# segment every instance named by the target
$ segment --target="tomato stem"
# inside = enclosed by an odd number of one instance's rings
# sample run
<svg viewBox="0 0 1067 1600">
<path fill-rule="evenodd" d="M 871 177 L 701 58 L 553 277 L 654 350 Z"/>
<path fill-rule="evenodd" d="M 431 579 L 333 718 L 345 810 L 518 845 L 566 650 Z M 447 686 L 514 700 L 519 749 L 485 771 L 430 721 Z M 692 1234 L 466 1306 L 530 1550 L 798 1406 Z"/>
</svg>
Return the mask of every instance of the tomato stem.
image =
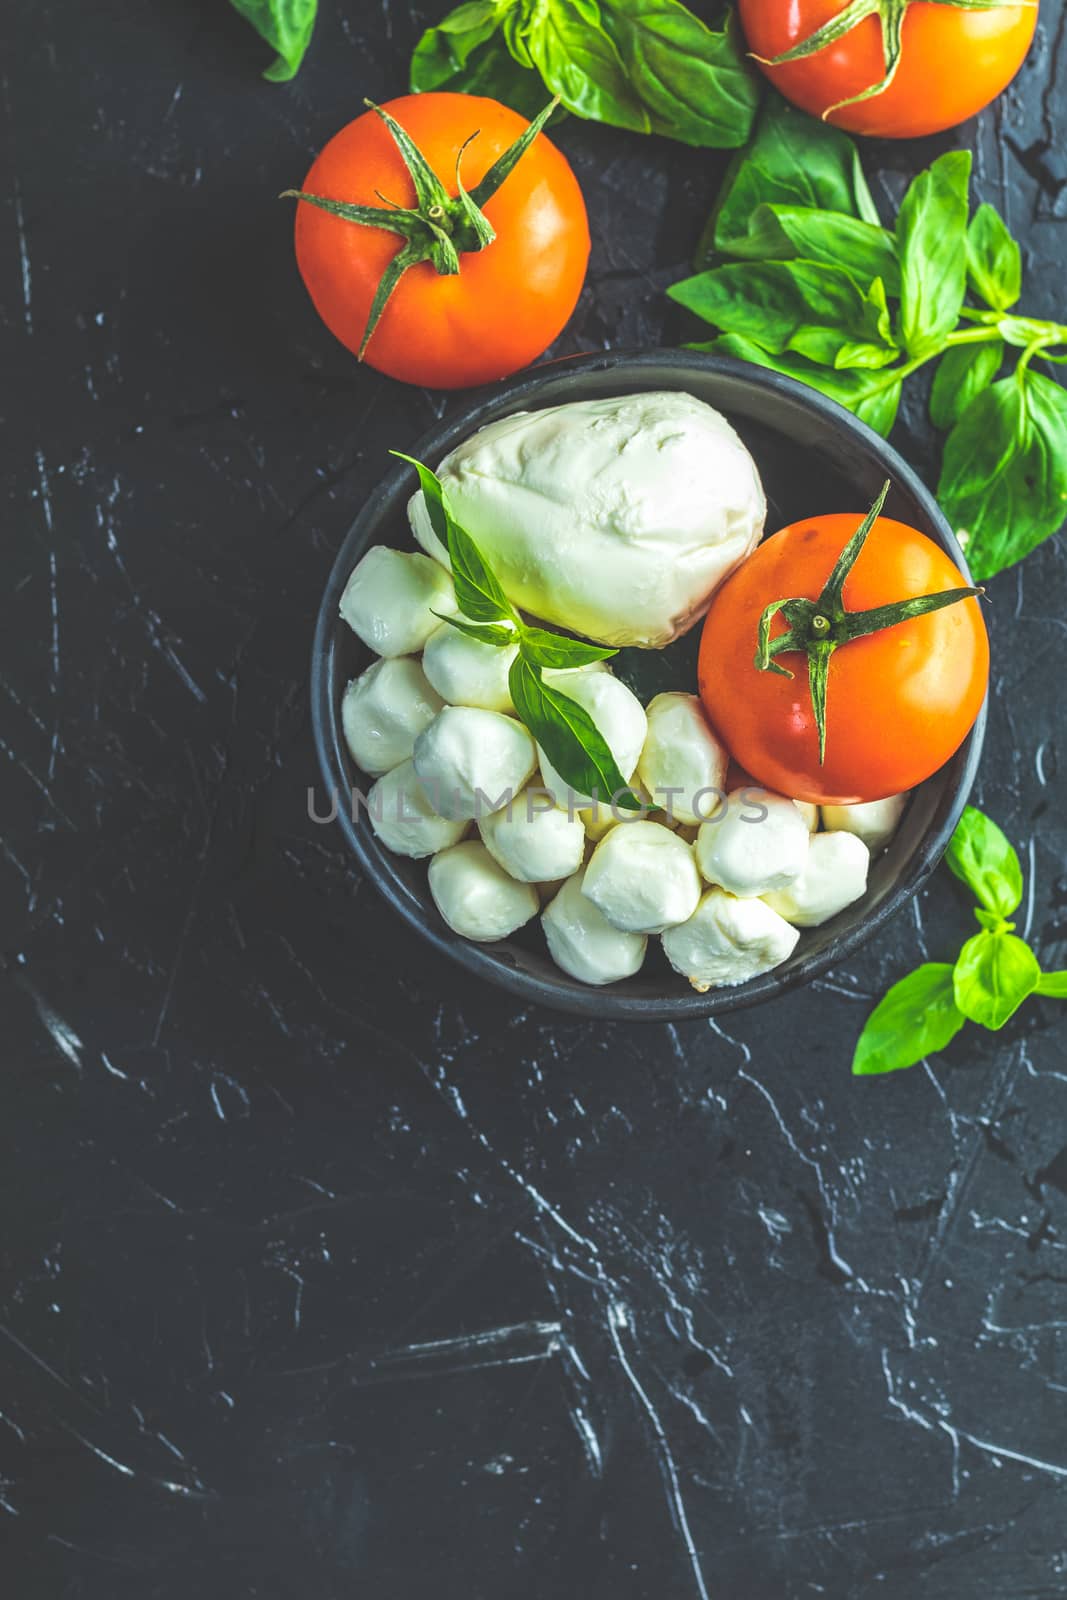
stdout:
<svg viewBox="0 0 1067 1600">
<path fill-rule="evenodd" d="M 968 586 L 914 597 L 859 611 L 848 611 L 843 600 L 843 586 L 883 508 L 891 484 L 887 479 L 870 509 L 840 553 L 816 602 L 802 596 L 775 601 L 765 607 L 758 622 L 755 667 L 792 678 L 794 673 L 775 658 L 782 654 L 804 653 L 807 657 L 809 693 L 818 735 L 820 764 L 824 763 L 826 742 L 826 711 L 830 660 L 835 651 L 853 641 L 919 616 L 926 615 L 967 598 L 984 595 L 985 589 Z M 785 631 L 771 638 L 770 628 L 773 618 L 781 612 L 788 625 Z"/>
<path fill-rule="evenodd" d="M 456 195 L 452 196 L 408 133 L 388 111 L 368 100 L 364 103 L 383 120 L 407 168 L 416 196 L 415 207 L 401 207 L 387 201 L 382 208 L 358 204 L 295 189 L 284 190 L 279 198 L 293 198 L 353 224 L 384 229 L 400 236 L 402 242 L 379 281 L 370 309 L 356 358 L 360 360 L 397 285 L 409 267 L 428 260 L 440 275 L 457 275 L 461 270 L 461 255 L 485 250 L 496 239 L 495 231 L 483 211 L 559 105 L 557 95 L 497 159 L 470 193 L 465 189 L 459 170 L 464 153 L 477 134 L 477 129 L 463 143 L 457 155 L 455 173 Z"/>
</svg>

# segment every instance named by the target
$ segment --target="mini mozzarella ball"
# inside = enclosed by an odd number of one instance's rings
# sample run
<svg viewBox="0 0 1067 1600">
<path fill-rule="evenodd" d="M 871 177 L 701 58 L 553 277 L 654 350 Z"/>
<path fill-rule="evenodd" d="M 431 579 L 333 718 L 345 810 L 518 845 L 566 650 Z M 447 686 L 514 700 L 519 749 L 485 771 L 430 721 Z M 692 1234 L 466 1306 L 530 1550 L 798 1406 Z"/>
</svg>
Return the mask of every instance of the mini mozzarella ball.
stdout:
<svg viewBox="0 0 1067 1600">
<path fill-rule="evenodd" d="M 611 829 L 621 823 L 630 823 L 646 819 L 648 811 L 655 809 L 654 804 L 644 787 L 638 782 L 632 782 L 628 788 L 643 809 L 623 809 L 621 804 L 613 805 L 610 799 L 602 800 L 598 803 L 581 809 L 577 813 L 583 824 L 587 838 L 595 844 L 599 842 Z M 657 821 L 668 827 L 672 826 L 666 817 L 656 817 Z"/>
<path fill-rule="evenodd" d="M 823 825 L 826 830 L 832 832 L 844 831 L 854 835 L 864 842 L 872 854 L 881 850 L 893 836 L 908 799 L 907 792 L 871 802 L 840 806 L 825 806 L 821 808 Z"/>
<path fill-rule="evenodd" d="M 793 803 L 804 817 L 810 833 L 818 831 L 820 819 L 820 810 L 816 804 L 794 799 Z"/>
<path fill-rule="evenodd" d="M 466 819 L 486 815 L 513 799 L 526 784 L 536 766 L 536 749 L 532 737 L 516 719 L 482 709 L 447 705 L 414 742 L 414 767 L 442 815 Z"/>
<path fill-rule="evenodd" d="M 647 719 L 640 701 L 621 681 L 606 672 L 574 672 L 563 681 L 555 680 L 554 686 L 584 708 L 604 738 L 624 779 L 628 782 L 634 775 L 647 731 Z M 587 810 L 592 804 L 592 796 L 578 794 L 567 785 L 540 748 L 541 771 L 544 786 L 553 793 L 560 806 Z M 600 809 L 610 808 L 610 795 L 600 795 Z"/>
<path fill-rule="evenodd" d="M 702 993 L 713 987 L 729 987 L 744 983 L 782 964 L 793 952 L 799 937 L 797 930 L 761 899 L 739 899 L 716 887 L 705 893 L 692 917 L 663 934 L 662 946 L 672 967 L 688 979 L 694 989 Z"/>
<path fill-rule="evenodd" d="M 809 845 L 809 826 L 790 798 L 751 785 L 729 795 L 727 805 L 700 827 L 694 851 L 701 874 L 708 882 L 740 897 L 755 897 L 790 884 L 802 870 Z"/>
<path fill-rule="evenodd" d="M 582 890 L 586 868 L 567 880 L 542 914 L 541 921 L 549 951 L 556 964 L 571 976 L 585 983 L 599 986 L 615 982 L 639 972 L 646 954 L 647 936 L 621 931 L 612 926 Z"/>
<path fill-rule="evenodd" d="M 444 702 L 428 682 L 418 661 L 408 656 L 381 659 L 348 684 L 342 700 L 342 725 L 347 747 L 358 766 L 371 776 L 379 776 L 412 757 L 415 740 L 442 708 Z"/>
<path fill-rule="evenodd" d="M 407 760 L 378 779 L 369 792 L 366 802 L 368 815 L 375 834 L 386 847 L 397 854 L 418 859 L 433 855 L 459 842 L 468 826 L 465 821 L 445 818 L 436 812 L 424 787 L 418 778 L 412 760 Z"/>
<path fill-rule="evenodd" d="M 423 669 L 429 682 L 443 700 L 451 704 L 469 706 L 503 713 L 514 712 L 508 684 L 509 670 L 517 654 L 517 646 L 496 646 L 470 637 L 445 622 L 427 640 L 423 655 Z"/>
<path fill-rule="evenodd" d="M 789 886 L 764 896 L 766 903 L 796 927 L 815 927 L 824 923 L 861 897 L 866 890 L 870 853 L 863 841 L 854 834 L 845 832 L 823 832 L 811 836 L 809 851 L 802 871 Z"/>
<path fill-rule="evenodd" d="M 639 822 L 611 830 L 597 846 L 586 869 L 583 890 L 613 926 L 625 932 L 658 933 L 691 917 L 700 898 L 701 884 L 691 849 L 668 829 L 655 822 Z"/>
<path fill-rule="evenodd" d="M 479 828 L 484 844 L 499 865 L 515 879 L 529 883 L 569 877 L 581 864 L 585 846 L 585 830 L 579 818 L 556 806 L 551 796 L 542 789 L 530 787 L 519 793 L 511 804 L 481 818 Z"/>
<path fill-rule="evenodd" d="M 517 882 L 495 861 L 480 840 L 468 840 L 436 854 L 430 864 L 428 874 L 429 887 L 438 911 L 453 931 L 474 941 L 485 942 L 506 938 L 539 912 L 540 902 L 536 891 L 530 884 Z"/>
<path fill-rule="evenodd" d="M 420 651 L 440 624 L 440 614 L 451 614 L 458 609 L 451 577 L 435 561 L 419 553 L 403 552 L 379 545 L 368 550 L 352 572 L 340 600 L 340 615 L 360 639 L 381 656 L 394 657 Z"/>
<path fill-rule="evenodd" d="M 704 819 L 711 791 L 723 792 L 729 756 L 710 728 L 697 696 L 675 692 L 656 695 L 647 707 L 647 734 L 638 765 L 639 776 L 654 801 L 681 822 L 694 823 Z"/>
</svg>

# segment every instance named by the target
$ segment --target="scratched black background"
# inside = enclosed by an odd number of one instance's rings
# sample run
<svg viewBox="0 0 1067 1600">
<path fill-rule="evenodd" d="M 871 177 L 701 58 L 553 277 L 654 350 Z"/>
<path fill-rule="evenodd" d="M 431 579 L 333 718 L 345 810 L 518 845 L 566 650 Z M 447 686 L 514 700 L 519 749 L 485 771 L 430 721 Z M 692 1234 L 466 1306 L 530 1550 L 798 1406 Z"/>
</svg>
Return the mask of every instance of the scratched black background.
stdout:
<svg viewBox="0 0 1067 1600">
<path fill-rule="evenodd" d="M 312 619 L 332 555 L 390 447 L 410 445 L 446 402 L 360 370 L 314 319 L 294 270 L 289 207 L 274 200 L 367 95 L 396 94 L 422 18 L 396 6 L 328 0 L 306 66 L 294 87 L 261 82 L 265 51 L 222 3 L 8 0 L 2 116 L 4 573 L 0 596 L 4 1052 L 0 1086 L 0 1524 L 6 1592 L 21 1600 L 349 1600 L 555 1600 L 978 1599 L 1067 1595 L 1067 1032 L 1052 1003 L 1035 1001 L 997 1037 L 968 1032 L 939 1060 L 892 1080 L 852 1083 L 848 1055 L 871 998 L 925 954 L 949 958 L 971 926 L 965 898 L 946 874 L 857 960 L 802 993 L 715 1025 L 632 1029 L 559 1020 L 478 985 L 414 940 L 352 868 L 338 835 L 304 818 L 314 770 L 305 695 Z M 1067 832 L 1060 795 L 1067 570 L 1057 541 L 993 583 L 994 707 L 978 796 L 1019 843 L 1029 875 L 1022 919 L 1048 965 L 1064 961 Z M 684 269 L 722 172 L 721 157 L 571 123 L 559 131 L 590 203 L 595 243 L 589 282 L 560 350 L 674 342 L 683 331 L 661 290 Z M 975 147 L 978 195 L 999 203 L 1026 244 L 1026 310 L 1063 315 L 1067 95 L 1053 87 L 1064 13 L 1046 0 L 1031 61 L 1001 105 L 955 135 L 865 151 L 876 194 L 887 205 L 931 155 L 962 141 Z M 895 436 L 922 469 L 933 460 L 919 408 Z"/>
</svg>

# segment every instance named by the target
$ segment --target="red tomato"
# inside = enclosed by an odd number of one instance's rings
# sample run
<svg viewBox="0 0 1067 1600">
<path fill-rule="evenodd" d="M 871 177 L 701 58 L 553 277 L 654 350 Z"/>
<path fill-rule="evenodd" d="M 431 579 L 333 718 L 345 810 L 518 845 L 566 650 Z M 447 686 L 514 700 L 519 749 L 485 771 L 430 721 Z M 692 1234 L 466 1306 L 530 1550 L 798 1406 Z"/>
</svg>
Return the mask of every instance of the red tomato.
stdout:
<svg viewBox="0 0 1067 1600">
<path fill-rule="evenodd" d="M 536 358 L 560 332 L 575 307 L 584 278 L 590 245 L 586 211 L 579 186 L 564 155 L 540 133 L 483 209 L 497 236 L 484 250 L 462 252 L 458 274 L 440 274 L 428 260 L 411 266 L 400 279 L 370 339 L 364 356 L 370 365 L 402 381 L 440 388 L 460 388 L 504 377 Z M 358 354 L 379 282 L 404 240 L 392 231 L 348 221 L 301 200 L 296 209 L 295 237 L 298 266 L 318 313 L 341 342 Z M 468 193 L 528 126 L 527 120 L 494 100 L 452 93 L 425 93 L 396 99 L 383 106 L 412 138 L 453 198 L 457 157 L 466 139 L 478 133 L 463 155 L 461 174 Z M 319 154 L 302 187 L 310 194 L 380 209 L 384 200 L 407 209 L 417 205 L 413 181 L 390 130 L 372 109 L 343 128 Z"/>
<path fill-rule="evenodd" d="M 974 10 L 947 0 L 911 0 L 903 17 L 900 60 L 894 80 L 878 94 L 829 112 L 828 121 L 849 131 L 885 137 L 916 137 L 952 127 L 977 113 L 1001 92 L 1019 71 L 1034 35 L 1038 5 L 1006 5 Z M 818 117 L 883 79 L 886 69 L 879 16 L 869 15 L 811 56 L 775 67 L 764 64 L 802 43 L 844 10 L 847 0 L 740 0 L 740 17 L 750 51 L 759 59 L 763 72 L 789 101 Z M 887 13 L 899 0 L 883 0 Z"/>
<path fill-rule="evenodd" d="M 985 695 L 989 663 L 988 638 L 978 602 L 972 597 L 839 645 L 829 659 L 825 759 L 820 763 L 816 723 L 808 686 L 807 656 L 796 650 L 775 657 L 795 675 L 790 678 L 754 666 L 758 621 L 766 606 L 789 596 L 818 600 L 833 566 L 861 519 L 859 515 L 830 514 L 795 523 L 764 541 L 715 593 L 704 625 L 699 658 L 699 690 L 709 718 L 733 756 L 758 782 L 789 796 L 817 803 L 853 804 L 906 791 L 930 776 L 957 750 L 977 717 Z M 947 555 L 931 540 L 908 525 L 879 516 L 844 583 L 842 598 L 847 611 L 858 611 L 964 586 L 966 581 Z M 771 622 L 771 639 L 787 631 L 780 612 Z"/>
</svg>

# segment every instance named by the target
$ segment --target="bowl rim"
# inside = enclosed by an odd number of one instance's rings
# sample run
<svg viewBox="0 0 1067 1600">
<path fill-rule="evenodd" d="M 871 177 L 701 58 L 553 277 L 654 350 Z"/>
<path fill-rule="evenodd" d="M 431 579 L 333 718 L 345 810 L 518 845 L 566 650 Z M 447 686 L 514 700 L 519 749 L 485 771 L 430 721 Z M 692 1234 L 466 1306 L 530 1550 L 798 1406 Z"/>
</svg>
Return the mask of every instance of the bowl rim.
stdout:
<svg viewBox="0 0 1067 1600">
<path fill-rule="evenodd" d="M 492 944 L 480 944 L 426 921 L 423 906 L 412 895 L 368 825 L 354 824 L 349 807 L 337 805 L 336 819 L 364 874 L 398 914 L 439 952 L 525 1001 L 584 1018 L 658 1022 L 702 1019 L 778 997 L 837 966 L 870 939 L 923 885 L 939 862 L 968 799 L 981 757 L 987 714 L 987 699 L 965 741 L 950 760 L 963 763 L 953 789 L 942 799 L 939 817 L 920 841 L 906 871 L 867 916 L 824 948 L 786 970 L 775 969 L 739 986 L 651 999 L 593 986 L 577 991 L 512 965 Z M 483 424 L 487 414 L 505 404 L 519 409 L 549 383 L 564 376 L 670 366 L 681 372 L 715 373 L 755 390 L 787 395 L 836 431 L 846 433 L 922 506 L 930 526 L 969 583 L 970 573 L 961 547 L 931 492 L 895 448 L 854 414 L 822 393 L 776 371 L 731 358 L 667 347 L 567 356 L 544 362 L 492 387 L 479 389 L 464 407 L 450 411 L 420 437 L 410 452 L 421 460 L 437 458 Z M 368 523 L 373 526 L 411 469 L 399 462 L 376 483 L 348 528 L 333 561 L 320 604 L 312 644 L 309 687 L 313 740 L 327 793 L 348 794 L 338 706 L 334 705 L 330 667 L 340 595 L 353 565 L 351 549 Z"/>
</svg>

